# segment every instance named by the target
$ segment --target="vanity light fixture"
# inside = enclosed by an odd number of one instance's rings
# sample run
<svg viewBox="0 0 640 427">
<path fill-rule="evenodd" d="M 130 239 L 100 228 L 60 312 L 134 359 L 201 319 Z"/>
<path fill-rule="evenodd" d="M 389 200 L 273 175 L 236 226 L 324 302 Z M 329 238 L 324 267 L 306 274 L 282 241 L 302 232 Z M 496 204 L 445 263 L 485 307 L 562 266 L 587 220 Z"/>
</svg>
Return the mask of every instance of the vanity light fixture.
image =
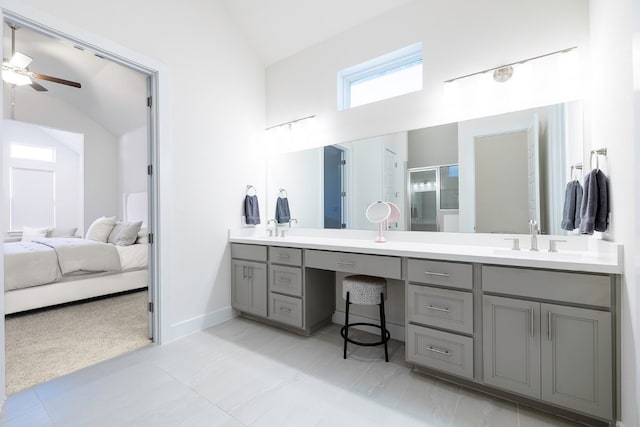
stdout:
<svg viewBox="0 0 640 427">
<path fill-rule="evenodd" d="M 532 57 L 496 67 L 487 69 L 457 77 L 444 81 L 445 84 L 454 82 L 454 81 L 482 74 L 489 72 L 493 72 L 493 77 L 496 82 L 506 82 L 513 76 L 514 70 L 513 66 L 527 63 L 527 62 L 550 56 L 567 53 L 578 48 L 574 46 L 568 48 L 544 54 Z"/>
<path fill-rule="evenodd" d="M 290 121 L 278 124 L 265 128 L 266 132 L 272 129 L 288 126 L 290 130 L 292 126 L 292 125 L 299 122 L 317 117 L 314 113 L 313 115 L 308 116 L 297 119 Z"/>
</svg>

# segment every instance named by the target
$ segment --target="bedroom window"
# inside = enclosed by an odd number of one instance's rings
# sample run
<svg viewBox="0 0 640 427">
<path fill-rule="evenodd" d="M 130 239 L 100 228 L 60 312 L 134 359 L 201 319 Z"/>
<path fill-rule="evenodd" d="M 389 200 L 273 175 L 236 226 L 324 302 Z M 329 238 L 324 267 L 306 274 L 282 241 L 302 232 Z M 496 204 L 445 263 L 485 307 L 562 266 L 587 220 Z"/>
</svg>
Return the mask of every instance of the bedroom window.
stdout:
<svg viewBox="0 0 640 427">
<path fill-rule="evenodd" d="M 55 162 L 55 148 L 53 147 L 29 145 L 17 143 L 11 143 L 10 154 L 11 158 L 20 159 L 49 162 Z"/>
<path fill-rule="evenodd" d="M 348 68 L 338 72 L 338 110 L 343 110 L 412 92 L 422 90 L 423 84 L 423 59 L 422 42 L 412 45 Z"/>
<path fill-rule="evenodd" d="M 55 171 L 48 170 L 12 167 L 10 171 L 10 231 L 17 231 L 22 230 L 24 226 L 31 227 L 55 226 Z"/>
</svg>

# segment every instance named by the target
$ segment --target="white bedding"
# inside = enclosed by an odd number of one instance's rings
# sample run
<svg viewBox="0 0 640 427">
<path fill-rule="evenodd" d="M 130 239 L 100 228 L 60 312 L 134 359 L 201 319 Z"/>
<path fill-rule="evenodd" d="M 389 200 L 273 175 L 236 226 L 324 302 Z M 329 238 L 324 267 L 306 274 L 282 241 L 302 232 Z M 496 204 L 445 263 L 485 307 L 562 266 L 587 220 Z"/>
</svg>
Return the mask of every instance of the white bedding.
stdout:
<svg viewBox="0 0 640 427">
<path fill-rule="evenodd" d="M 11 290 L 40 285 L 57 281 L 62 277 L 58 264 L 56 253 L 52 248 L 32 242 L 12 242 L 4 244 L 4 268 L 5 290 Z"/>
<path fill-rule="evenodd" d="M 114 246 L 119 254 L 121 269 L 123 271 L 134 269 L 147 268 L 148 264 L 148 244 L 132 244 L 134 245 L 122 246 Z"/>
<path fill-rule="evenodd" d="M 148 244 L 136 244 L 128 246 L 119 246 L 77 238 L 54 238 L 39 240 L 31 242 L 21 242 L 5 243 L 4 249 L 5 271 L 5 291 L 14 290 L 56 282 L 68 277 L 94 272 L 117 272 L 148 268 Z"/>
</svg>

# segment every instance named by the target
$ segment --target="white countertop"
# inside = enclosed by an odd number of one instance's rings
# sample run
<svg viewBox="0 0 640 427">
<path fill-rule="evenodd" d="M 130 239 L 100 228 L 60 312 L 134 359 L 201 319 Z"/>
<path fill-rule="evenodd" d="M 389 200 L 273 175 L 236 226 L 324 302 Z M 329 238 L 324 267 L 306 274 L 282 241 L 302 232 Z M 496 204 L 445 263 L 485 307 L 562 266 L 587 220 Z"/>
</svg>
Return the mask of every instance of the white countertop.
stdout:
<svg viewBox="0 0 640 427">
<path fill-rule="evenodd" d="M 621 274 L 623 270 L 623 250 L 622 245 L 584 236 L 538 236 L 539 252 L 529 251 L 529 235 L 485 235 L 477 234 L 413 232 L 386 232 L 387 241 L 383 243 L 374 242 L 375 232 L 350 230 L 329 230 L 299 229 L 287 230 L 288 234 L 284 237 L 267 237 L 264 228 L 229 229 L 229 242 L 311 249 L 439 260 L 456 261 L 500 265 L 613 274 Z M 549 238 L 563 239 L 567 242 L 558 243 L 558 253 L 547 252 Z M 519 238 L 522 251 L 511 251 L 511 242 L 504 240 L 508 238 Z"/>
</svg>

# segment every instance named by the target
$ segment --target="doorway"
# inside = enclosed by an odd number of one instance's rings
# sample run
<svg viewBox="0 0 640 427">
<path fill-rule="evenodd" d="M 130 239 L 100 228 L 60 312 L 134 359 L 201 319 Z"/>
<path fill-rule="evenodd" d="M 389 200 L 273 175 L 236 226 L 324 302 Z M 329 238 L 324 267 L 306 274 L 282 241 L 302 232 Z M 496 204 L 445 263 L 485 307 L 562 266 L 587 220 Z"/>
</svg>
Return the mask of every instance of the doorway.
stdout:
<svg viewBox="0 0 640 427">
<path fill-rule="evenodd" d="M 142 161 L 135 173 L 135 181 L 143 184 L 136 189 L 129 186 L 132 179 L 119 173 L 117 177 L 118 185 L 114 202 L 104 201 L 91 206 L 88 200 L 83 213 L 88 225 L 101 210 L 122 220 L 126 220 L 127 194 L 145 193 L 145 228 L 139 231 L 137 239 L 148 240 L 147 277 L 144 281 L 147 288 L 142 306 L 145 320 L 145 332 L 154 342 L 157 337 L 159 314 L 152 309 L 156 304 L 158 268 L 155 261 L 157 257 L 157 249 L 152 238 L 157 235 L 157 204 L 155 195 L 157 191 L 157 179 L 153 172 L 153 166 L 156 160 L 156 143 L 157 125 L 155 121 L 157 96 L 157 73 L 152 70 L 142 68 L 135 63 L 124 58 L 96 48 L 96 43 L 84 43 L 61 32 L 56 32 L 47 26 L 42 26 L 26 18 L 9 13 L 5 9 L 3 24 L 11 23 L 24 33 L 31 32 L 37 36 L 52 38 L 69 49 L 73 49 L 118 66 L 121 73 L 137 73 L 142 83 L 142 94 L 136 101 L 142 105 L 142 113 L 144 117 L 144 126 L 121 136 L 116 157 L 130 158 L 133 149 Z M 21 108 L 42 91 L 38 89 L 25 95 L 21 102 L 21 96 L 5 84 L 3 92 L 3 101 L 12 108 L 4 110 L 13 113 L 16 119 L 21 120 Z M 34 84 L 48 88 L 46 96 L 51 96 L 63 89 L 55 89 L 57 82 L 49 80 L 40 82 L 32 78 Z M 33 70 L 36 65 L 35 60 L 39 60 L 40 65 L 50 67 L 52 63 L 42 56 L 33 55 L 34 59 Z M 126 142 L 136 138 L 144 140 L 142 145 L 138 144 L 137 148 L 123 147 Z M 63 70 L 52 67 L 45 70 L 50 74 L 58 76 L 66 75 Z M 99 178 L 87 183 L 94 186 L 104 184 L 105 180 Z M 61 116 L 61 110 L 54 110 L 46 120 L 51 120 L 51 116 Z M 78 235 L 82 236 L 87 228 L 80 222 Z M 106 157 L 94 154 L 94 157 L 106 164 Z M 34 110 L 42 110 L 44 102 L 40 102 Z M 36 86 L 22 88 L 29 91 Z M 85 165 L 90 161 L 85 158 Z M 5 57 L 7 51 L 5 42 Z"/>
</svg>

